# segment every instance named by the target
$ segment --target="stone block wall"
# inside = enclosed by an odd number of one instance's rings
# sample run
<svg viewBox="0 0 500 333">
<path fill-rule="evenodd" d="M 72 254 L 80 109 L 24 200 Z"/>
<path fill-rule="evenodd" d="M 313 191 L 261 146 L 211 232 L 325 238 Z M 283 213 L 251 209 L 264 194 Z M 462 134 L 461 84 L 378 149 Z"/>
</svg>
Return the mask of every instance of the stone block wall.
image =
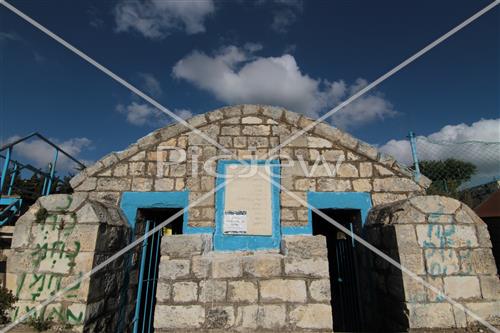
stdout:
<svg viewBox="0 0 500 333">
<path fill-rule="evenodd" d="M 229 150 L 229 153 L 216 147 L 180 123 L 155 131 L 120 153 L 111 153 L 72 179 L 71 184 L 76 192 L 88 192 L 92 199 L 118 205 L 123 191 L 189 191 L 191 203 L 215 188 L 214 169 L 219 155 L 223 159 L 261 159 L 266 157 L 270 150 L 284 142 L 292 135 L 312 122 L 310 118 L 276 107 L 253 105 L 239 105 L 216 110 L 190 118 L 187 122 Z M 321 123 L 308 132 L 292 141 L 274 154 L 283 163 L 281 185 L 305 201 L 308 191 L 355 192 L 370 192 L 373 206 L 399 200 L 424 192 L 427 185 L 425 177 L 421 177 L 421 183 L 412 181 L 412 174 L 390 157 L 379 153 L 377 149 L 327 124 Z M 282 192 L 281 197 L 281 217 L 283 226 L 302 226 L 307 224 L 307 206 Z M 213 194 L 189 210 L 189 225 L 195 227 L 214 227 L 215 201 Z M 184 152 L 175 151 L 175 146 Z"/>
<path fill-rule="evenodd" d="M 482 220 L 466 205 L 454 199 L 436 196 L 418 196 L 411 199 L 377 207 L 370 212 L 365 230 L 365 236 L 368 241 L 447 296 L 463 305 L 482 318 L 496 325 L 500 325 L 500 282 L 491 249 L 491 244 L 486 226 Z M 367 296 L 367 306 L 377 309 L 382 309 L 381 313 L 372 313 L 372 321 L 384 324 L 380 329 L 401 331 L 408 329 L 448 329 L 457 331 L 477 324 L 475 320 L 461 309 L 452 305 L 441 295 L 434 292 L 376 255 L 372 255 L 365 249 L 362 261 L 365 271 L 369 273 L 363 281 L 365 290 L 374 290 L 374 294 Z"/>
<path fill-rule="evenodd" d="M 119 305 L 126 300 L 122 296 L 124 269 L 124 259 L 120 258 L 91 277 L 76 284 L 61 296 L 46 306 L 38 308 L 41 303 L 68 286 L 127 244 L 129 235 L 129 230 L 126 223 L 117 209 L 89 200 L 85 194 L 66 195 L 61 194 L 41 197 L 16 223 L 11 252 L 7 264 L 7 286 L 19 299 L 12 314 L 13 321 L 19 318 L 32 309 L 37 308 L 35 315 L 51 319 L 71 331 L 115 332 L 119 317 Z"/>
<path fill-rule="evenodd" d="M 211 234 L 164 236 L 162 240 L 161 257 L 156 301 L 154 325 L 156 332 L 224 331 L 231 332 L 332 332 L 332 315 L 330 303 L 330 289 L 326 243 L 324 236 L 289 236 L 284 238 L 282 251 L 238 252 L 224 253 L 211 251 Z"/>
</svg>

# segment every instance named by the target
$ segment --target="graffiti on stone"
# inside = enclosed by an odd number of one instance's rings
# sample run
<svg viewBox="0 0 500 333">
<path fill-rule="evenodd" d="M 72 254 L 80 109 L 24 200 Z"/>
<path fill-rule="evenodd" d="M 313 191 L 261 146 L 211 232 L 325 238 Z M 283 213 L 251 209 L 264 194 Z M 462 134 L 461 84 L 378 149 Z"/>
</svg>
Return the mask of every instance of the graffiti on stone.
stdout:
<svg viewBox="0 0 500 333">
<path fill-rule="evenodd" d="M 20 299 L 32 302 L 40 302 L 55 294 L 66 287 L 69 277 L 83 276 L 83 272 L 75 272 L 76 260 L 80 252 L 81 246 L 80 241 L 73 239 L 69 241 L 69 237 L 74 231 L 77 222 L 76 213 L 68 214 L 66 210 L 70 207 L 73 201 L 72 197 L 68 195 L 66 204 L 58 206 L 55 212 L 48 213 L 43 223 L 36 224 L 32 230 L 34 242 L 30 253 L 31 263 L 34 269 L 31 273 L 24 272 L 17 278 L 16 296 Z M 72 309 L 67 305 L 49 305 L 41 309 L 34 315 L 72 324 L 82 324 L 84 312 L 77 308 Z M 14 309 L 13 316 L 15 320 L 21 313 L 27 313 L 34 308 L 37 303 L 19 305 Z M 77 283 L 63 295 L 66 300 L 77 299 L 81 283 Z"/>
</svg>

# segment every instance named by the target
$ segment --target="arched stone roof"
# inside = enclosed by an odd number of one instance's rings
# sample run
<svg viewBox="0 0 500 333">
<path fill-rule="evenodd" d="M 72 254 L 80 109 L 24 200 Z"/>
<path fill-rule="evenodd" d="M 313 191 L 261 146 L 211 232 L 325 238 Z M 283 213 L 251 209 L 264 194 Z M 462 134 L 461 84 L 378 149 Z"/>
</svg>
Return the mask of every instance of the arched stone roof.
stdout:
<svg viewBox="0 0 500 333">
<path fill-rule="evenodd" d="M 190 125 L 197 128 L 230 118 L 258 115 L 265 117 L 272 121 L 284 123 L 302 130 L 315 121 L 301 114 L 289 111 L 281 107 L 262 105 L 245 104 L 220 108 L 206 113 L 195 116 L 185 121 Z M 182 123 L 175 123 L 156 130 L 143 137 L 122 151 L 110 153 L 88 167 L 71 179 L 70 184 L 74 188 L 81 184 L 84 180 L 121 161 L 127 159 L 142 150 L 174 137 L 193 131 Z M 391 156 L 380 152 L 374 147 L 327 123 L 322 122 L 311 128 L 308 132 L 315 136 L 323 138 L 371 160 L 382 164 L 396 174 L 408 178 L 412 178 L 412 171 L 401 165 Z M 420 176 L 419 185 L 426 189 L 431 183 L 425 176 Z"/>
</svg>

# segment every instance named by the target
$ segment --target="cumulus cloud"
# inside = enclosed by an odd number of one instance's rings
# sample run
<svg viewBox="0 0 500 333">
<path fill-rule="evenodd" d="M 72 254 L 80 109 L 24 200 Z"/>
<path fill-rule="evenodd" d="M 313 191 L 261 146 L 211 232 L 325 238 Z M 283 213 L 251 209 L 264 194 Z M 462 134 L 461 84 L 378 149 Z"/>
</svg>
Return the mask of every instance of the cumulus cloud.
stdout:
<svg viewBox="0 0 500 333">
<path fill-rule="evenodd" d="M 265 5 L 272 8 L 273 16 L 271 27 L 275 32 L 280 33 L 286 33 L 297 19 L 299 14 L 303 11 L 303 0 L 260 0 L 254 3 L 258 5 Z"/>
<path fill-rule="evenodd" d="M 167 125 L 174 120 L 168 115 L 148 104 L 136 102 L 133 102 L 128 105 L 119 104 L 116 108 L 117 111 L 125 115 L 127 122 L 133 125 L 138 126 L 161 127 Z M 187 109 L 175 109 L 173 112 L 180 117 L 184 119 L 190 118 L 193 115 L 191 111 Z"/>
<path fill-rule="evenodd" d="M 46 171 L 48 164 L 53 161 L 54 153 L 54 148 L 43 141 L 35 138 L 27 141 L 22 142 L 16 145 L 13 151 L 14 158 L 22 163 L 29 164 Z M 54 138 L 50 138 L 49 140 L 56 144 L 66 152 L 78 160 L 86 165 L 92 164 L 92 161 L 86 160 L 81 158 L 81 153 L 92 148 L 92 141 L 85 137 L 75 137 L 64 141 Z M 60 152 L 56 167 L 59 174 L 63 174 L 67 172 L 76 172 L 77 164 L 62 154 Z M 16 135 L 8 138 L 5 142 L 6 143 L 12 142 L 21 138 L 21 136 Z"/>
<path fill-rule="evenodd" d="M 142 88 L 153 97 L 157 97 L 161 96 L 163 92 L 159 81 L 153 74 L 147 73 L 138 73 L 138 74 L 142 81 Z"/>
<path fill-rule="evenodd" d="M 294 111 L 303 113 L 314 118 L 318 116 L 328 108 L 332 107 L 366 85 L 366 80 L 360 79 L 350 85 L 342 80 L 331 82 L 320 78 L 316 79 L 302 72 L 295 59 L 292 55 L 287 54 L 277 57 L 259 57 L 247 49 L 234 46 L 226 46 L 211 56 L 199 51 L 195 51 L 178 61 L 173 68 L 173 77 L 186 80 L 201 89 L 212 93 L 219 100 L 229 104 L 244 103 L 256 103 L 282 106 Z M 334 124 L 341 127 L 346 127 L 392 116 L 396 114 L 391 103 L 384 99 L 381 94 L 372 94 L 361 98 L 349 106 L 349 110 L 337 114 L 333 120 Z M 356 112 L 356 116 L 349 114 Z"/>
<path fill-rule="evenodd" d="M 453 158 L 473 163 L 477 167 L 476 182 L 480 179 L 487 181 L 500 174 L 500 164 L 499 160 L 500 152 L 500 119 L 482 119 L 469 125 L 463 123 L 456 125 L 447 125 L 438 131 L 427 136 L 417 136 L 417 151 L 419 160 L 441 160 Z M 380 150 L 393 156 L 399 161 L 404 164 L 409 165 L 413 164 L 411 154 L 410 145 L 408 140 L 391 140 L 380 147 Z"/>
<path fill-rule="evenodd" d="M 125 32 L 130 30 L 134 30 L 140 33 L 145 37 L 152 39 L 161 39 L 166 37 L 174 30 L 182 30 L 189 34 L 193 34 L 205 32 L 205 19 L 215 12 L 215 8 L 214 1 L 210 0 L 202 1 L 191 1 L 187 0 L 183 1 L 167 0 L 147 0 L 143 1 L 135 0 L 125 0 L 119 2 L 114 8 L 115 28 L 117 32 Z"/>
</svg>

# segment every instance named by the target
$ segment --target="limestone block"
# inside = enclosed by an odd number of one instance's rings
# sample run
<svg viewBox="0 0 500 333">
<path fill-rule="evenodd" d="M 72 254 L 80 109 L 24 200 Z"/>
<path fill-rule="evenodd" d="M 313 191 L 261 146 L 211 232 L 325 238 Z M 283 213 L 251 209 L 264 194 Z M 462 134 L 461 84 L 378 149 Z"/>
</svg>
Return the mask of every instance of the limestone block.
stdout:
<svg viewBox="0 0 500 333">
<path fill-rule="evenodd" d="M 306 192 L 291 192 L 291 195 L 286 192 L 281 192 L 281 203 L 282 207 L 299 207 L 303 206 L 302 201 L 307 202 L 306 199 Z"/>
<path fill-rule="evenodd" d="M 394 173 L 386 168 L 380 165 L 376 164 L 373 165 L 373 166 L 377 172 L 379 176 L 389 176 L 394 175 Z"/>
<path fill-rule="evenodd" d="M 130 190 L 131 183 L 130 179 L 122 178 L 99 178 L 97 182 L 97 190 L 100 191 L 125 191 Z"/>
<path fill-rule="evenodd" d="M 332 146 L 332 142 L 322 138 L 318 137 L 307 136 L 307 143 L 308 147 L 313 148 L 331 148 Z"/>
<path fill-rule="evenodd" d="M 352 181 L 352 183 L 354 191 L 359 192 L 370 192 L 372 189 L 371 183 L 369 179 L 356 179 Z"/>
<path fill-rule="evenodd" d="M 262 123 L 262 119 L 258 117 L 252 116 L 242 117 L 242 124 L 260 124 Z"/>
<path fill-rule="evenodd" d="M 410 203 L 418 209 L 427 214 L 434 213 L 448 214 L 452 214 L 458 209 L 460 205 L 459 201 L 454 199 L 440 196 L 418 196 L 410 199 Z"/>
<path fill-rule="evenodd" d="M 378 155 L 378 152 L 376 148 L 368 144 L 363 142 L 359 142 L 359 144 L 357 148 L 357 151 L 361 154 L 366 156 L 371 159 L 376 159 Z"/>
<path fill-rule="evenodd" d="M 349 191 L 352 189 L 350 180 L 328 179 L 319 179 L 318 182 L 318 191 L 330 191 L 334 192 Z"/>
<path fill-rule="evenodd" d="M 166 282 L 158 281 L 157 285 L 156 298 L 157 302 L 161 303 L 170 301 L 172 288 L 171 284 Z"/>
<path fill-rule="evenodd" d="M 207 113 L 207 115 L 209 119 L 209 121 L 216 121 L 224 118 L 224 114 L 222 110 L 217 110 L 212 112 Z"/>
<path fill-rule="evenodd" d="M 415 191 L 419 191 L 420 187 L 412 180 L 407 178 L 391 177 L 386 178 L 373 179 L 373 187 L 375 192 L 388 192 L 395 191 L 393 192 Z"/>
<path fill-rule="evenodd" d="M 497 301 L 468 303 L 464 304 L 468 309 L 478 316 L 484 320 L 491 322 L 499 322 L 500 318 L 500 301 Z M 477 320 L 467 314 L 467 322 L 470 324 L 477 322 L 475 321 Z"/>
<path fill-rule="evenodd" d="M 221 129 L 221 135 L 230 135 L 234 136 L 236 135 L 240 135 L 240 126 L 232 125 L 234 126 L 222 126 Z"/>
<path fill-rule="evenodd" d="M 155 178 L 154 187 L 155 191 L 172 191 L 174 188 L 174 179 L 172 178 L 157 178 L 156 180 Z"/>
<path fill-rule="evenodd" d="M 242 262 L 240 257 L 223 256 L 219 257 L 214 257 L 212 264 L 212 274 L 214 278 L 231 278 L 240 277 L 242 274 Z"/>
<path fill-rule="evenodd" d="M 428 249 L 424 249 L 424 253 L 426 258 L 426 264 L 427 272 L 431 275 L 450 275 L 458 273 L 460 269 L 458 257 L 456 251 L 452 249 L 447 249 L 432 248 Z"/>
<path fill-rule="evenodd" d="M 178 329 L 201 328 L 205 320 L 205 311 L 204 307 L 198 305 L 180 306 L 157 305 L 155 308 L 154 327 L 160 329 Z"/>
<path fill-rule="evenodd" d="M 265 329 L 276 330 L 281 329 L 286 326 L 286 305 L 261 305 L 258 309 L 258 313 L 257 317 L 258 321 L 258 326 L 259 326 Z"/>
<path fill-rule="evenodd" d="M 318 236 L 284 236 L 282 244 L 283 248 L 283 251 L 287 257 L 310 258 L 320 257 L 327 258 L 326 238 L 320 235 Z"/>
<path fill-rule="evenodd" d="M 337 176 L 340 177 L 352 178 L 353 177 L 358 177 L 358 172 L 357 168 L 353 164 L 347 163 L 342 163 L 337 169 Z"/>
<path fill-rule="evenodd" d="M 482 293 L 482 295 L 484 299 L 496 300 L 500 300 L 500 280 L 498 276 L 479 276 Z"/>
<path fill-rule="evenodd" d="M 208 303 L 213 302 L 221 302 L 226 300 L 227 286 L 227 282 L 220 280 L 202 280 L 200 283 L 200 290 L 199 301 Z"/>
<path fill-rule="evenodd" d="M 475 276 L 445 276 L 444 281 L 445 293 L 453 299 L 460 300 L 458 299 L 477 298 L 481 298 L 481 293 L 480 286 L 478 278 Z"/>
<path fill-rule="evenodd" d="M 330 300 L 331 299 L 330 280 L 328 279 L 321 279 L 319 280 L 314 280 L 310 282 L 309 287 L 309 293 L 311 297 L 314 301 L 321 302 L 326 302 Z"/>
<path fill-rule="evenodd" d="M 374 206 L 391 203 L 394 202 L 406 199 L 406 195 L 405 194 L 385 193 L 375 193 L 373 194 L 372 195 L 372 200 L 373 206 Z"/>
<path fill-rule="evenodd" d="M 429 303 L 427 304 L 411 303 L 408 305 L 409 311 L 410 327 L 415 328 L 451 328 L 455 326 L 455 323 L 452 305 L 448 303 Z"/>
<path fill-rule="evenodd" d="M 207 310 L 206 323 L 206 327 L 213 329 L 229 328 L 234 326 L 235 320 L 235 314 L 233 306 L 212 306 Z"/>
<path fill-rule="evenodd" d="M 477 249 L 465 249 L 460 251 L 460 256 L 462 264 L 462 272 L 465 274 L 488 274 L 493 275 L 497 274 L 497 270 L 493 255 L 491 249 L 487 248 L 481 248 Z"/>
<path fill-rule="evenodd" d="M 372 177 L 372 163 L 368 162 L 361 162 L 359 166 L 360 177 Z"/>
<path fill-rule="evenodd" d="M 173 284 L 172 295 L 173 301 L 179 303 L 188 302 L 192 302 L 197 301 L 198 295 L 198 284 L 195 282 L 177 282 Z"/>
<path fill-rule="evenodd" d="M 159 270 L 159 279 L 172 279 L 185 278 L 189 276 L 190 272 L 190 261 L 182 259 L 169 259 L 163 256 L 160 261 Z"/>
<path fill-rule="evenodd" d="M 132 181 L 132 191 L 144 192 L 148 192 L 152 191 L 153 185 L 153 179 L 149 178 L 139 177 L 134 177 Z"/>
<path fill-rule="evenodd" d="M 258 289 L 255 283 L 247 281 L 229 281 L 228 284 L 228 300 L 232 302 L 256 302 L 258 298 Z"/>
<path fill-rule="evenodd" d="M 285 274 L 290 276 L 309 277 L 329 277 L 329 271 L 328 260 L 325 258 L 312 258 L 308 259 L 296 258 L 285 258 L 284 262 L 285 264 Z"/>
<path fill-rule="evenodd" d="M 206 120 L 205 114 L 201 114 L 188 119 L 187 123 L 188 122 L 192 127 L 198 127 L 203 125 L 207 123 L 207 118 Z M 213 114 L 217 112 L 217 111 L 210 113 Z M 211 120 L 212 122 L 212 119 Z"/>
<path fill-rule="evenodd" d="M 260 293 L 262 301 L 274 301 L 295 302 L 299 302 L 301 303 L 306 302 L 307 298 L 306 286 L 305 281 L 301 280 L 270 279 L 272 280 L 268 280 L 260 281 Z"/>
<path fill-rule="evenodd" d="M 304 329 L 317 329 L 332 330 L 333 323 L 332 320 L 332 313 L 331 306 L 326 304 L 308 304 L 294 307 L 290 312 L 289 316 L 291 324 Z"/>
<path fill-rule="evenodd" d="M 271 255 L 267 254 L 265 255 L 257 255 L 245 258 L 243 263 L 244 273 L 254 277 L 268 277 L 279 276 L 281 273 L 281 255 Z"/>
<path fill-rule="evenodd" d="M 162 239 L 161 250 L 161 254 L 176 258 L 190 257 L 197 254 L 201 254 L 204 247 L 204 235 L 200 234 L 192 234 L 190 235 L 178 235 L 164 236 Z"/>
</svg>

